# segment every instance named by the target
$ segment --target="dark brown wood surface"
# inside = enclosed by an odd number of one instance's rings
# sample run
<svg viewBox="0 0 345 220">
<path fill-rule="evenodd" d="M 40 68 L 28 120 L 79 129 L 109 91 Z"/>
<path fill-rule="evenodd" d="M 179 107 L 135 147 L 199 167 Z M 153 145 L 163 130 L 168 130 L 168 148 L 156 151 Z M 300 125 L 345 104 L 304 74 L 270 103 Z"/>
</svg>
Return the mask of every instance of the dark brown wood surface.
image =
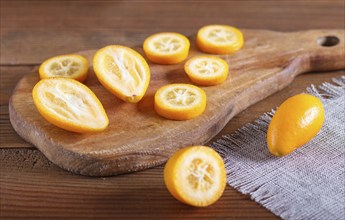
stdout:
<svg viewBox="0 0 345 220">
<path fill-rule="evenodd" d="M 0 82 L 0 166 L 0 217 L 74 217 L 142 218 L 147 219 L 178 218 L 182 219 L 195 218 L 213 219 L 218 218 L 230 219 L 249 218 L 262 219 L 277 218 L 272 214 L 251 200 L 249 196 L 242 195 L 228 185 L 221 200 L 212 206 L 204 209 L 189 207 L 178 202 L 170 196 L 164 185 L 162 175 L 162 166 L 132 174 L 103 178 L 91 178 L 72 174 L 61 169 L 51 163 L 37 150 L 17 136 L 9 122 L 8 107 L 9 97 L 18 81 L 23 75 L 35 68 L 46 58 L 55 55 L 96 48 L 115 43 L 138 44 L 149 34 L 162 31 L 177 31 L 187 35 L 194 33 L 202 25 L 216 23 L 230 24 L 242 28 L 270 29 L 280 31 L 293 31 L 311 29 L 344 29 L 344 1 L 308 1 L 199 1 L 108 1 L 13 1 L 1 1 L 1 20 L 0 35 L 1 39 L 0 64 L 1 77 Z M 231 120 L 214 140 L 224 134 L 230 133 L 247 123 L 253 121 L 263 113 L 281 104 L 287 97 L 301 92 L 312 83 L 317 85 L 332 78 L 344 75 L 343 71 L 304 74 L 296 78 L 290 86 L 245 110 Z"/>
</svg>

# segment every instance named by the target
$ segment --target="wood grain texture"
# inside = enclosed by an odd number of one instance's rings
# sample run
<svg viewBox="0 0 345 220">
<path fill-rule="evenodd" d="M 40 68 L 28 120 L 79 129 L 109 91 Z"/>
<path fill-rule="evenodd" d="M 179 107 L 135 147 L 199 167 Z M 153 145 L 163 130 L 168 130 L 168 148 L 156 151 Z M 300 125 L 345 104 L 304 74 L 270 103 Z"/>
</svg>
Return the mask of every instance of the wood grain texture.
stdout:
<svg viewBox="0 0 345 220">
<path fill-rule="evenodd" d="M 152 33 L 163 31 L 176 31 L 186 34 L 194 32 L 202 25 L 216 23 L 226 23 L 242 28 L 270 29 L 280 31 L 290 31 L 314 29 L 345 29 L 344 12 L 345 2 L 341 0 L 256 0 L 252 1 L 238 0 L 183 1 L 177 0 L 160 1 L 152 0 L 122 1 L 109 0 L 95 1 L 37 1 L 1 0 L 0 12 L 0 84 L 6 76 L 11 84 L 1 84 L 1 100 L 9 100 L 9 96 L 22 75 L 19 70 L 31 71 L 31 64 L 39 65 L 43 60 L 51 56 L 102 47 L 109 44 L 130 42 L 136 44 Z M 227 187 L 220 201 L 213 206 L 203 209 L 197 209 L 180 204 L 166 193 L 162 180 L 162 166 L 140 172 L 108 178 L 91 178 L 75 175 L 60 169 L 51 163 L 37 150 L 12 149 L 31 146 L 16 134 L 9 122 L 8 103 L 2 102 L 1 107 L 0 148 L 12 148 L 0 150 L 0 218 L 56 218 L 60 217 L 75 218 L 150 219 L 278 219 L 247 196 L 243 196 L 231 187 Z M 233 118 L 213 140 L 224 134 L 228 134 L 259 117 L 263 113 L 269 111 L 277 106 L 290 96 L 302 92 L 312 83 L 317 85 L 345 74 L 345 70 L 333 72 L 310 73 L 299 76 L 288 86 L 281 91 L 248 108 Z"/>
<path fill-rule="evenodd" d="M 319 39 L 325 36 L 335 36 L 339 39 L 345 39 L 344 30 L 323 30 L 285 33 L 255 30 L 243 30 L 246 41 L 245 47 L 234 55 L 221 56 L 229 63 L 231 76 L 219 86 L 204 87 L 208 99 L 206 111 L 200 116 L 194 119 L 186 121 L 179 121 L 167 120 L 157 115 L 153 108 L 153 99 L 155 91 L 162 86 L 171 83 L 191 83 L 183 70 L 183 63 L 175 65 L 159 65 L 150 63 L 151 75 L 151 80 L 149 88 L 142 101 L 135 105 L 123 102 L 115 98 L 100 85 L 92 72 L 85 84 L 92 89 L 103 104 L 109 117 L 110 123 L 109 127 L 103 132 L 91 134 L 78 134 L 62 130 L 45 121 L 36 110 L 31 97 L 32 88 L 39 80 L 37 72 L 25 76 L 18 84 L 10 101 L 10 117 L 12 125 L 19 135 L 29 142 L 36 146 L 54 163 L 67 170 L 84 175 L 97 176 L 105 176 L 137 171 L 156 166 L 163 163 L 177 150 L 186 146 L 204 144 L 217 134 L 227 123 L 234 116 L 252 104 L 285 87 L 299 74 L 309 71 L 336 70 L 345 68 L 343 40 L 331 47 L 324 47 L 319 44 Z M 95 50 L 82 53 L 91 61 Z M 192 47 L 190 56 L 200 53 L 196 48 Z"/>
<path fill-rule="evenodd" d="M 9 117 L 9 109 L 7 105 L 5 106 L 0 106 L 0 148 L 23 148 L 21 147 L 30 148 L 34 148 L 34 146 L 27 142 L 18 135 L 13 128 L 10 122 Z"/>
<path fill-rule="evenodd" d="M 0 66 L 0 71 L 1 75 L 0 80 L 0 105 L 3 106 L 8 105 L 10 97 L 16 85 L 21 78 L 29 72 L 31 72 L 35 71 L 35 68 L 38 68 L 33 65 L 25 65 L 23 66 Z"/>
<path fill-rule="evenodd" d="M 47 218 L 53 216 L 57 218 L 106 218 L 111 216 L 117 219 L 166 219 L 168 215 L 170 219 L 180 218 L 185 219 L 212 219 L 225 217 L 223 213 L 227 213 L 227 219 L 249 218 L 264 219 L 277 219 L 274 215 L 264 210 L 257 204 L 251 201 L 248 196 L 243 195 L 227 187 L 223 197 L 213 206 L 203 209 L 194 208 L 183 204 L 172 198 L 165 186 L 163 180 L 163 168 L 160 167 L 129 175 L 122 175 L 114 177 L 100 178 L 93 178 L 81 177 L 64 171 L 50 162 L 39 151 L 27 149 L 14 149 L 8 150 L 0 149 L 0 160 L 2 164 L 0 171 L 2 176 L 0 180 L 1 208 L 0 217 L 5 219 L 9 217 L 24 218 Z"/>
<path fill-rule="evenodd" d="M 0 34 L 2 55 L 0 59 L 0 64 L 4 65 L 27 64 L 38 64 L 47 58 L 59 54 L 63 54 L 103 47 L 110 44 L 123 44 L 131 46 L 135 43 L 141 42 L 148 36 L 156 32 L 169 31 L 174 31 L 186 34 L 194 33 L 203 25 L 219 23 L 224 24 L 230 24 L 237 27 L 244 28 L 267 29 L 279 31 L 293 31 L 311 29 L 344 29 L 345 4 L 344 0 L 283 0 L 275 1 L 253 0 L 249 1 L 245 0 L 226 1 L 222 0 L 208 1 L 196 1 L 170 0 L 166 1 L 150 0 L 118 1 L 82 1 L 78 0 L 70 1 L 20 1 L 5 1 L 1 3 L 1 29 Z"/>
</svg>

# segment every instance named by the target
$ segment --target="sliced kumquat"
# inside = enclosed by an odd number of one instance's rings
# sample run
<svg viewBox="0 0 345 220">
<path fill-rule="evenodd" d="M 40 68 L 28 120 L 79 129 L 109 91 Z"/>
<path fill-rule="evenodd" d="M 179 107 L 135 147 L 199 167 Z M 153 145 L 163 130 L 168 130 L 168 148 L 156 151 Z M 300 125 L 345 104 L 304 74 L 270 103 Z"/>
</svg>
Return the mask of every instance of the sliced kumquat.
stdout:
<svg viewBox="0 0 345 220">
<path fill-rule="evenodd" d="M 85 57 L 78 55 L 72 54 L 64 55 L 56 56 L 46 60 L 40 65 L 39 70 L 40 79 L 44 79 L 54 77 L 58 77 L 69 78 L 77 80 L 81 82 L 85 81 L 88 75 L 89 66 L 89 62 Z"/>
<path fill-rule="evenodd" d="M 198 207 L 203 207 L 208 206 L 216 202 L 222 195 L 226 186 L 226 173 L 224 163 L 219 154 L 209 147 L 203 146 L 190 146 L 182 149 L 176 152 L 167 162 L 164 169 L 164 180 L 168 190 L 177 200 L 186 204 Z"/>
<path fill-rule="evenodd" d="M 86 86 L 76 80 L 64 78 L 50 78 L 40 80 L 34 87 L 32 93 L 34 104 L 41 115 L 49 122 L 63 129 L 70 131 L 81 133 L 99 131 L 103 130 L 108 126 L 109 120 L 101 103 L 93 92 Z"/>
<path fill-rule="evenodd" d="M 110 92 L 119 98 L 127 102 L 134 103 L 139 102 L 145 94 L 149 84 L 150 78 L 150 70 L 148 65 L 144 58 L 139 53 L 132 49 L 124 46 L 116 45 L 110 45 L 99 50 L 95 55 L 93 61 L 93 67 L 96 75 L 101 84 Z"/>
<path fill-rule="evenodd" d="M 226 80 L 229 71 L 229 67 L 225 60 L 222 59 L 215 56 L 195 56 L 190 59 L 185 63 L 184 67 L 185 71 L 193 83 L 203 86 L 210 86 L 219 84 Z"/>
<path fill-rule="evenodd" d="M 244 39 L 243 40 L 243 35 L 241 31 L 234 27 L 229 26 L 225 25 L 207 25 L 198 30 L 196 42 L 200 50 L 204 52 L 215 54 L 230 54 L 235 52 L 242 48 Z"/>
<path fill-rule="evenodd" d="M 198 116 L 203 113 L 206 107 L 206 95 L 204 91 L 200 88 L 196 86 L 188 84 L 169 84 L 162 87 L 156 92 L 154 99 L 155 109 L 158 114 L 166 118 L 174 120 L 186 120 L 194 118 Z"/>
<path fill-rule="evenodd" d="M 161 64 L 175 64 L 184 61 L 187 57 L 189 52 L 190 44 L 188 38 L 181 34 L 172 32 L 165 32 L 161 33 L 155 34 L 149 37 L 144 41 L 143 48 L 146 55 L 149 60 L 156 63 Z"/>
</svg>

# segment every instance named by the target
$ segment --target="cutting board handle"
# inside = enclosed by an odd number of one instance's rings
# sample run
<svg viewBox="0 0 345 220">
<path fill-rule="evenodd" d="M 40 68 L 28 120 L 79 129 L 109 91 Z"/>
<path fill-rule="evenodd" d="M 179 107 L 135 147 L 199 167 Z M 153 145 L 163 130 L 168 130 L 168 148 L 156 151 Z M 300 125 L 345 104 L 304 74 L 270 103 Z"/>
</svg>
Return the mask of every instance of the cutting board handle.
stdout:
<svg viewBox="0 0 345 220">
<path fill-rule="evenodd" d="M 324 71 L 344 69 L 345 67 L 345 46 L 344 42 L 345 38 L 345 34 L 344 30 L 313 30 L 311 31 L 307 31 L 301 32 L 300 38 L 297 38 L 300 44 L 301 48 L 306 49 L 308 52 L 310 65 L 308 71 Z M 310 42 L 309 44 L 305 44 L 308 39 Z"/>
</svg>

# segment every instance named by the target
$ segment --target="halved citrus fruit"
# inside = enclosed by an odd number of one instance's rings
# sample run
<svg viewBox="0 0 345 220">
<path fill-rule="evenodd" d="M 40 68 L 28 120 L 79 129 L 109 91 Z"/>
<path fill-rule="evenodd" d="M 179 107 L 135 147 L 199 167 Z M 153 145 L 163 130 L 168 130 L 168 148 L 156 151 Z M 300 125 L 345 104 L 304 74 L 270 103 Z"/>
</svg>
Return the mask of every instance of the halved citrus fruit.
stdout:
<svg viewBox="0 0 345 220">
<path fill-rule="evenodd" d="M 41 79 L 34 87 L 32 92 L 33 100 L 40 114 L 49 122 L 63 129 L 70 131 L 81 133 L 105 130 L 104 129 L 108 126 L 109 120 L 101 103 L 93 92 L 85 85 L 73 79 L 60 78 Z"/>
<path fill-rule="evenodd" d="M 223 160 L 222 159 L 219 154 L 209 147 L 203 146 L 190 146 L 182 149 L 176 152 L 167 162 L 164 169 L 164 181 L 170 193 L 178 200 L 182 202 L 193 206 L 202 207 L 209 206 L 218 200 L 223 193 L 226 186 L 226 172 Z"/>
<path fill-rule="evenodd" d="M 225 60 L 222 59 L 215 56 L 195 56 L 187 61 L 184 66 L 185 71 L 193 83 L 203 86 L 210 86 L 219 84 L 226 80 L 229 71 L 229 67 Z"/>
<path fill-rule="evenodd" d="M 234 27 L 229 26 L 225 25 L 207 25 L 198 30 L 196 42 L 200 50 L 204 52 L 215 54 L 228 54 L 233 53 L 237 51 L 242 48 L 243 44 L 243 35 L 241 31 Z"/>
<path fill-rule="evenodd" d="M 178 33 L 170 32 L 164 32 L 162 33 L 155 34 L 149 37 L 144 41 L 143 48 L 147 58 L 153 62 L 160 64 L 175 64 L 181 62 L 187 58 L 189 52 L 190 44 L 189 40 L 183 35 Z"/>
<path fill-rule="evenodd" d="M 116 45 L 111 45 L 103 48 L 96 52 L 93 61 L 93 67 L 96 75 L 101 84 L 110 92 L 119 98 L 127 102 L 134 103 L 139 102 L 145 94 L 149 84 L 150 78 L 150 70 L 148 65 L 144 58 L 139 53 L 132 49 L 124 46 Z"/>
<path fill-rule="evenodd" d="M 162 87 L 156 92 L 154 99 L 154 104 L 156 112 L 161 116 L 169 119 L 176 120 L 186 120 L 194 118 L 198 116 L 203 113 L 206 107 L 206 95 L 204 91 L 200 88 L 196 86 L 188 84 L 169 84 Z"/>
<path fill-rule="evenodd" d="M 41 79 L 49 78 L 54 77 L 60 77 L 69 78 L 77 80 L 81 82 L 85 81 L 88 75 L 89 63 L 85 57 L 78 55 L 72 54 L 64 55 L 56 56 L 46 60 L 40 65 L 39 70 L 39 74 Z"/>
</svg>

